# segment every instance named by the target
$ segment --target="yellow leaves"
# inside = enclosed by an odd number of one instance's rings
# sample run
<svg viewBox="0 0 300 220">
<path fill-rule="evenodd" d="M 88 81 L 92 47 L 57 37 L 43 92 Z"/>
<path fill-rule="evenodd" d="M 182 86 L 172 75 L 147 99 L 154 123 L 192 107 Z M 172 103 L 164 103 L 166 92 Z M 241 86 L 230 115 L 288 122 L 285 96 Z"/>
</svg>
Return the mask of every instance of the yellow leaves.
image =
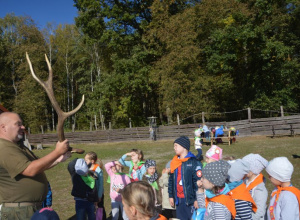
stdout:
<svg viewBox="0 0 300 220">
<path fill-rule="evenodd" d="M 231 16 L 233 15 L 229 15 L 228 17 L 222 20 L 222 21 L 225 25 L 225 27 L 227 27 L 234 23 L 235 21 L 235 19 Z"/>
</svg>

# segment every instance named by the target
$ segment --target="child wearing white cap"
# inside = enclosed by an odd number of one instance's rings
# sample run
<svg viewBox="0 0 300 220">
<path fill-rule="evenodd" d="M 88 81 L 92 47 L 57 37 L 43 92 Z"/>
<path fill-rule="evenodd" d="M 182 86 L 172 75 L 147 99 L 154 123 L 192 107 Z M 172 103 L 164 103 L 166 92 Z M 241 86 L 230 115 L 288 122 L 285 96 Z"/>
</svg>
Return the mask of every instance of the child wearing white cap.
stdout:
<svg viewBox="0 0 300 220">
<path fill-rule="evenodd" d="M 256 203 L 257 209 L 256 213 L 253 212 L 252 215 L 253 220 L 263 220 L 266 212 L 267 204 L 268 192 L 267 190 L 264 182 L 265 180 L 262 174 L 262 170 L 265 169 L 268 164 L 268 161 L 264 158 L 258 154 L 253 154 L 251 153 L 242 158 L 242 160 L 248 162 L 250 166 L 250 172 L 248 172 L 247 177 L 246 175 L 245 182 L 246 186 L 250 193 L 255 203 Z"/>
<path fill-rule="evenodd" d="M 269 174 L 269 178 L 275 187 L 271 195 L 270 204 L 267 213 L 267 220 L 299 220 L 299 208 L 300 194 L 300 190 L 295 187 L 291 186 L 291 177 L 294 169 L 292 164 L 290 162 L 286 157 L 277 157 L 270 161 L 266 169 L 267 173 Z"/>
<path fill-rule="evenodd" d="M 202 161 L 203 158 L 202 153 L 202 140 L 200 136 L 201 136 L 202 130 L 203 129 L 199 128 L 195 130 L 194 133 L 195 137 L 194 139 L 195 143 L 194 141 L 195 149 L 196 149 L 198 153 L 196 157 L 199 161 Z"/>
<path fill-rule="evenodd" d="M 235 162 L 231 163 L 231 167 L 228 171 L 228 178 L 229 182 L 228 185 L 230 189 L 229 193 L 234 200 L 235 204 L 236 212 L 235 220 L 250 219 L 252 219 L 252 211 L 256 212 L 257 208 L 255 203 L 251 195 L 247 189 L 245 184 L 243 181 L 244 178 L 250 170 L 250 164 L 247 162 L 240 159 L 237 159 Z"/>
</svg>

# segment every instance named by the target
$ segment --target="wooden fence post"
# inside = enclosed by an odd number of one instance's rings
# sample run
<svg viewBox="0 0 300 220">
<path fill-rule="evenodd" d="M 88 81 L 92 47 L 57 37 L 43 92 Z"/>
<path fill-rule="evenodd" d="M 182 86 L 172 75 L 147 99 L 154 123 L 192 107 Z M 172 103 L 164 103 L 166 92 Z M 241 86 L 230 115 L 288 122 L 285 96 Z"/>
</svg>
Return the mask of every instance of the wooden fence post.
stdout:
<svg viewBox="0 0 300 220">
<path fill-rule="evenodd" d="M 92 131 L 92 122 L 90 122 L 90 131 Z"/>
<path fill-rule="evenodd" d="M 130 117 L 129 120 L 129 128 L 132 128 L 131 119 Z"/>
<path fill-rule="evenodd" d="M 205 112 L 202 112 L 202 123 L 205 124 Z"/>
<path fill-rule="evenodd" d="M 72 132 L 75 132 L 75 124 L 72 124 Z"/>
<path fill-rule="evenodd" d="M 251 122 L 251 108 L 248 108 L 248 121 Z"/>
<path fill-rule="evenodd" d="M 42 134 L 44 134 L 44 130 L 42 125 L 40 126 L 41 128 Z"/>
<path fill-rule="evenodd" d="M 30 134 L 30 128 L 28 126 L 28 134 Z"/>
<path fill-rule="evenodd" d="M 180 125 L 180 121 L 179 114 L 177 114 L 177 121 L 178 125 Z"/>
<path fill-rule="evenodd" d="M 284 117 L 284 113 L 283 106 L 280 106 L 281 114 L 282 119 Z"/>
<path fill-rule="evenodd" d="M 113 129 L 112 128 L 111 122 L 109 122 L 109 130 Z"/>
</svg>

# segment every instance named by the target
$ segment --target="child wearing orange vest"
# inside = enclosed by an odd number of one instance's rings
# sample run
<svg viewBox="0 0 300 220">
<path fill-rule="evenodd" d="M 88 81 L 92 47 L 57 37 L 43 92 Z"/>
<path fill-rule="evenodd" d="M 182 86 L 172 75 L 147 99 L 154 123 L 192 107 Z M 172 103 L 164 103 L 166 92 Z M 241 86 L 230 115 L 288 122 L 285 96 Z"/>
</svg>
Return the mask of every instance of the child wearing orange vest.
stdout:
<svg viewBox="0 0 300 220">
<path fill-rule="evenodd" d="M 88 166 L 90 171 L 91 170 L 94 171 L 97 175 L 98 179 L 96 181 L 96 185 L 98 192 L 99 202 L 101 201 L 104 194 L 103 176 L 103 172 L 99 165 L 97 162 L 98 158 L 96 153 L 92 151 L 86 154 L 84 159 Z"/>
<path fill-rule="evenodd" d="M 272 183 L 275 187 L 271 195 L 270 203 L 269 207 L 267 211 L 267 220 L 299 220 L 299 210 L 300 194 L 300 190 L 295 187 L 291 185 L 291 177 L 294 169 L 292 164 L 290 162 L 286 157 L 277 157 L 270 161 L 266 169 L 267 173 L 269 174 L 269 178 Z"/>
<path fill-rule="evenodd" d="M 215 162 L 209 163 L 203 168 L 202 176 L 201 180 L 197 182 L 198 185 L 197 200 L 199 208 L 203 208 L 206 207 L 206 211 L 204 215 L 204 220 L 214 220 L 218 219 L 227 220 L 231 220 L 232 216 L 234 217 L 236 213 L 234 201 L 233 200 L 228 193 L 230 190 L 228 184 L 225 183 L 228 173 L 229 167 L 230 169 L 230 164 L 222 160 L 220 160 Z M 206 203 L 205 200 L 205 195 L 206 197 Z"/>
<path fill-rule="evenodd" d="M 97 208 L 101 210 L 103 218 L 101 219 L 105 220 L 106 218 L 106 212 L 104 206 L 104 193 L 103 174 L 103 165 L 101 160 L 100 160 L 95 152 L 91 151 L 86 154 L 84 159 L 88 166 L 90 170 L 96 173 L 98 178 L 96 180 L 96 185 L 98 192 L 98 196 L 99 200 L 97 204 Z"/>
<path fill-rule="evenodd" d="M 257 209 L 256 213 L 252 212 L 252 216 L 253 220 L 263 220 L 266 212 L 267 204 L 268 192 L 265 185 L 265 179 L 261 173 L 264 168 L 268 165 L 268 161 L 264 158 L 258 154 L 253 154 L 251 153 L 242 158 L 242 160 L 248 162 L 250 165 L 250 172 L 249 172 L 244 180 L 247 189 L 250 193 L 255 203 L 256 203 Z"/>
<path fill-rule="evenodd" d="M 241 219 L 247 220 L 252 219 L 252 211 L 255 212 L 257 211 L 256 205 L 251 195 L 247 189 L 245 184 L 243 181 L 243 179 L 248 172 L 249 174 L 250 168 L 248 167 L 250 167 L 249 163 L 240 159 L 238 159 L 233 163 L 232 163 L 230 168 L 228 172 L 228 176 L 229 182 L 228 184 L 230 189 L 229 195 L 231 196 L 235 203 L 235 207 L 236 211 L 235 220 L 243 220 Z"/>
</svg>

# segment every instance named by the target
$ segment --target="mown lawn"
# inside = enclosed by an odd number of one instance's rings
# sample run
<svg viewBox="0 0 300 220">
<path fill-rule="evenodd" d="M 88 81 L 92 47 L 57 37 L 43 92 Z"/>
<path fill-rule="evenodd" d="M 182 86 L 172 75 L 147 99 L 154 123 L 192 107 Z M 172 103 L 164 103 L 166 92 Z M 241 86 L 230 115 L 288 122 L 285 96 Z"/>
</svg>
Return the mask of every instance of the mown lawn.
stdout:
<svg viewBox="0 0 300 220">
<path fill-rule="evenodd" d="M 236 158 L 240 158 L 250 153 L 257 153 L 269 160 L 275 157 L 284 156 L 288 157 L 291 162 L 294 166 L 294 172 L 292 180 L 293 185 L 299 188 L 300 186 L 300 175 L 299 171 L 300 165 L 300 159 L 294 159 L 291 154 L 296 154 L 300 155 L 300 137 L 290 138 L 292 137 L 277 138 L 273 139 L 265 137 L 249 137 L 245 138 L 239 138 L 235 144 L 228 146 L 227 144 L 219 145 L 223 150 L 223 156 L 233 156 Z M 137 148 L 143 150 L 146 159 L 153 159 L 157 162 L 159 174 L 164 167 L 166 163 L 174 156 L 173 143 L 174 140 L 167 140 L 163 141 L 157 141 L 155 142 L 149 141 L 114 143 L 75 145 L 72 147 L 82 148 L 86 150 L 86 152 L 93 151 L 97 153 L 99 158 L 105 163 L 109 161 L 118 159 L 124 154 L 128 152 L 133 148 Z M 83 155 L 73 154 L 71 159 L 68 160 L 64 163 L 62 163 L 51 169 L 46 171 L 47 176 L 52 188 L 53 194 L 53 207 L 57 212 L 62 220 L 71 218 L 75 213 L 75 204 L 73 198 L 70 193 L 72 186 L 70 176 L 67 170 L 68 162 L 77 157 L 80 158 L 85 156 Z M 105 205 L 108 214 L 110 211 L 109 184 L 106 183 L 107 175 L 105 171 L 104 172 Z M 54 149 L 54 146 L 44 146 L 44 150 L 34 150 L 34 152 L 37 156 L 41 157 L 47 154 Z M 273 187 L 267 179 L 267 187 L 270 193 Z M 203 150 L 204 154 L 210 147 L 204 145 Z M 191 151 L 196 154 L 196 151 L 192 144 Z"/>
</svg>

